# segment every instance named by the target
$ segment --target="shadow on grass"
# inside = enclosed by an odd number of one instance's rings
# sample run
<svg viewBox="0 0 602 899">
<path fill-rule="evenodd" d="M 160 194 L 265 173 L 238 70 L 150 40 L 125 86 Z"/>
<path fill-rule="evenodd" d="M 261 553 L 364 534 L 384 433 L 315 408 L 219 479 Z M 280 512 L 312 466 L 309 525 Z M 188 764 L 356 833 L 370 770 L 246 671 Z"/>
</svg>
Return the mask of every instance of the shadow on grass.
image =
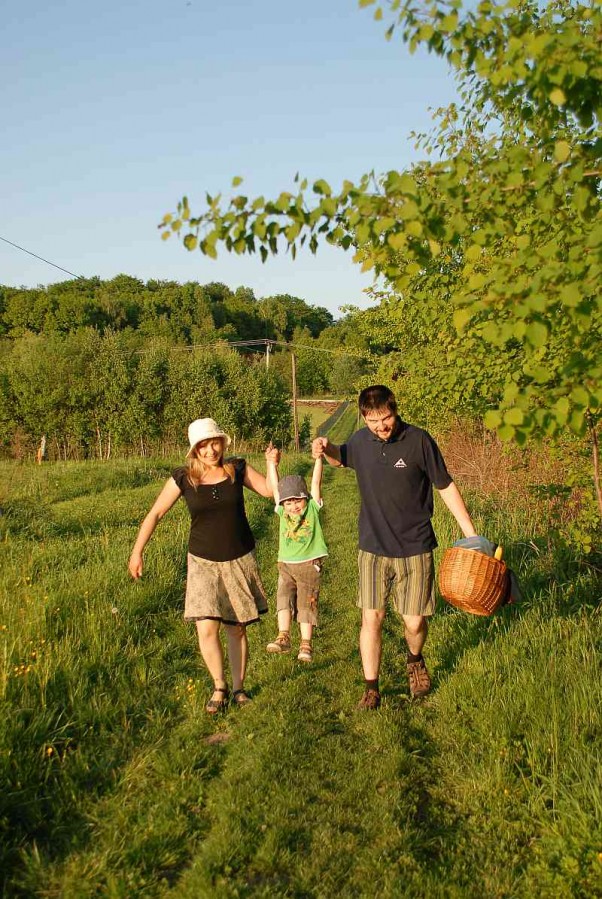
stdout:
<svg viewBox="0 0 602 899">
<path fill-rule="evenodd" d="M 42 505 L 36 501 L 25 499 L 5 503 L 0 514 L 0 540 L 9 537 L 39 540 L 78 538 L 95 536 L 106 533 L 108 529 L 128 528 L 137 527 L 140 523 L 140 515 L 124 515 L 120 521 L 91 517 L 89 510 L 79 518 L 72 518 L 68 520 L 60 520 L 52 506 Z"/>
<path fill-rule="evenodd" d="M 440 868 L 444 871 L 449 867 L 449 858 L 462 843 L 468 830 L 463 821 L 463 817 L 437 786 L 442 780 L 440 771 L 444 766 L 444 762 L 425 728 L 418 724 L 414 713 L 417 703 L 425 701 L 412 700 L 402 704 L 399 716 L 399 728 L 400 744 L 403 750 L 400 754 L 397 770 L 398 783 L 405 784 L 396 803 L 396 824 L 408 834 L 409 847 L 412 857 L 429 872 Z"/>
<path fill-rule="evenodd" d="M 445 643 L 439 648 L 437 669 L 431 672 L 433 683 L 433 689 L 437 689 L 441 682 L 454 672 L 461 663 L 465 654 L 481 644 L 495 640 L 502 634 L 511 630 L 516 619 L 520 618 L 521 613 L 518 606 L 508 606 L 490 618 L 472 615 L 456 610 L 439 600 L 436 614 L 452 618 L 453 626 L 447 629 Z"/>
<path fill-rule="evenodd" d="M 3 503 L 0 513 L 0 539 L 5 540 L 10 536 L 37 539 L 44 539 L 47 535 L 49 509 L 37 500 L 25 498 L 7 501 Z"/>
<path fill-rule="evenodd" d="M 57 519 L 53 509 L 53 501 L 59 497 L 61 503 L 67 503 L 86 497 L 91 497 L 100 502 L 105 491 L 133 489 L 156 483 L 159 491 L 162 481 L 171 475 L 174 466 L 158 463 L 151 467 L 119 468 L 110 467 L 105 470 L 96 463 L 86 471 L 85 463 L 81 463 L 81 467 L 74 469 L 74 478 L 65 478 L 63 471 L 56 476 L 61 479 L 48 488 L 47 480 L 53 476 L 52 469 L 43 469 L 35 496 L 12 496 L 3 501 L 0 510 L 0 537 L 4 537 L 8 531 L 11 535 L 38 538 L 59 537 L 86 534 L 95 534 L 107 527 L 105 520 L 82 524 L 76 521 L 64 523 Z M 123 520 L 122 525 L 137 524 L 137 520 Z M 87 476 L 85 480 L 80 477 L 84 472 Z M 60 489 L 60 497 L 55 495 Z"/>
</svg>

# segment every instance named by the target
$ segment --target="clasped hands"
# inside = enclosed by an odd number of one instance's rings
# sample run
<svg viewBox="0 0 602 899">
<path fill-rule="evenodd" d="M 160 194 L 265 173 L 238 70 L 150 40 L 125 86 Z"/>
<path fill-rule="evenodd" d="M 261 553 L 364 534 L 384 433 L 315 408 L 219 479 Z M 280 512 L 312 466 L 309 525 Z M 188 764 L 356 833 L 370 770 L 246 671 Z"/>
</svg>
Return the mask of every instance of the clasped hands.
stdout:
<svg viewBox="0 0 602 899">
<path fill-rule="evenodd" d="M 325 437 L 316 437 L 312 442 L 312 458 L 314 459 L 323 458 L 325 452 L 328 445 L 328 439 Z"/>
<path fill-rule="evenodd" d="M 281 452 L 279 448 L 273 445 L 271 440 L 265 451 L 265 456 L 266 462 L 272 462 L 277 465 L 279 464 L 281 457 Z"/>
<path fill-rule="evenodd" d="M 323 457 L 328 443 L 328 439 L 324 437 L 316 437 L 312 443 L 312 458 L 317 459 Z M 281 459 L 281 452 L 279 448 L 273 445 L 271 440 L 267 447 L 266 447 L 264 455 L 267 462 L 272 462 L 278 465 Z"/>
</svg>

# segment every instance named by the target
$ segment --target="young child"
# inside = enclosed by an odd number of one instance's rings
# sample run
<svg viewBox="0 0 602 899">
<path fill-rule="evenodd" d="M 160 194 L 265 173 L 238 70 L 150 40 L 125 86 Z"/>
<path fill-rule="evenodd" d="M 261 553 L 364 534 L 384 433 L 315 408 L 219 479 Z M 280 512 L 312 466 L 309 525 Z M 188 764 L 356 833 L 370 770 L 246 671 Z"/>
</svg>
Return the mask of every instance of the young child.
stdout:
<svg viewBox="0 0 602 899">
<path fill-rule="evenodd" d="M 278 564 L 277 613 L 279 632 L 275 640 L 267 644 L 267 651 L 274 653 L 287 653 L 291 651 L 290 627 L 292 619 L 299 621 L 301 640 L 298 661 L 312 662 L 312 632 L 318 620 L 318 602 L 322 561 L 328 554 L 319 518 L 322 506 L 321 487 L 323 459 L 317 458 L 314 465 L 310 496 L 304 479 L 298 475 L 288 475 L 279 480 L 275 461 L 267 461 L 267 478 L 274 491 L 275 511 L 280 518 Z"/>
</svg>

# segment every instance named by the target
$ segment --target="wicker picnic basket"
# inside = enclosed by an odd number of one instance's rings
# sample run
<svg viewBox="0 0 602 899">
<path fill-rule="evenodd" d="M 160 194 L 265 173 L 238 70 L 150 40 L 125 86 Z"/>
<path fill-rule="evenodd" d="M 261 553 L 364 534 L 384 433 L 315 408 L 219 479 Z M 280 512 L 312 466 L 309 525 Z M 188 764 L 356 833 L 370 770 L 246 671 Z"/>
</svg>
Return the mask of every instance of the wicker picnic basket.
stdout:
<svg viewBox="0 0 602 899">
<path fill-rule="evenodd" d="M 506 564 L 483 553 L 460 547 L 451 547 L 445 551 L 439 569 L 439 589 L 444 599 L 455 607 L 472 614 L 484 616 L 491 615 L 504 602 L 509 586 L 509 577 Z"/>
</svg>

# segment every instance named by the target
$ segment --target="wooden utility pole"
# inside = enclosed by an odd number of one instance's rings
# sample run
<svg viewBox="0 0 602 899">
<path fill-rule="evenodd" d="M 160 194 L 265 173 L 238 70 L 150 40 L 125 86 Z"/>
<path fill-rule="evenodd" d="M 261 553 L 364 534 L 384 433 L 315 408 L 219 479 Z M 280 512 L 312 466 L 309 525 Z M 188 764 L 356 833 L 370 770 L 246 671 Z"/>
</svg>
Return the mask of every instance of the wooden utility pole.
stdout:
<svg viewBox="0 0 602 899">
<path fill-rule="evenodd" d="M 294 445 L 295 451 L 299 452 L 300 447 L 299 442 L 299 432 L 297 408 L 297 397 L 296 374 L 296 360 L 294 352 L 291 352 L 292 382 L 292 406 L 294 430 Z"/>
</svg>

